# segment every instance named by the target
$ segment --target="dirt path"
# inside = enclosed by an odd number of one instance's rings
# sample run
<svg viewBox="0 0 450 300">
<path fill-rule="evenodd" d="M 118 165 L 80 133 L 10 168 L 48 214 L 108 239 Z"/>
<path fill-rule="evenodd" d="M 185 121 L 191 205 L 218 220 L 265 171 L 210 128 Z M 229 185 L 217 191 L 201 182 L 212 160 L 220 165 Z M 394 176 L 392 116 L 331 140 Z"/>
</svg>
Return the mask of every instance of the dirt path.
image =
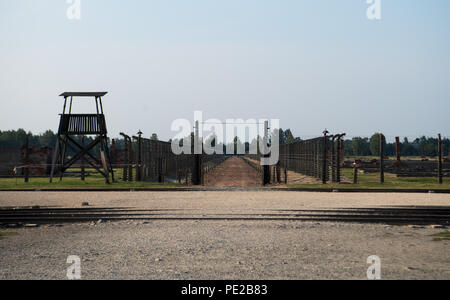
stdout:
<svg viewBox="0 0 450 300">
<path fill-rule="evenodd" d="M 261 179 L 258 173 L 249 165 L 241 159 L 236 157 L 234 157 L 227 160 L 216 168 L 210 173 L 206 175 L 205 180 L 205 185 L 215 187 L 257 187 L 261 186 Z"/>
</svg>

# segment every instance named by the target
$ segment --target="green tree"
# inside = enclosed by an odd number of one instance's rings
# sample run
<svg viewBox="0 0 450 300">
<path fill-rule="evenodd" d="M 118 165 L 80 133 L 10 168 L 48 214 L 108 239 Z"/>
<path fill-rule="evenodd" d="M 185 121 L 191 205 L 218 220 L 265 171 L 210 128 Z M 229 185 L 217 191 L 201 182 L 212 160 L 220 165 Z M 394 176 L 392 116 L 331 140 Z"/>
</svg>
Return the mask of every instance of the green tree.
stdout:
<svg viewBox="0 0 450 300">
<path fill-rule="evenodd" d="M 408 156 L 419 155 L 419 151 L 410 143 L 407 137 L 405 137 L 403 141 L 403 143 L 401 143 L 400 150 L 401 155 L 404 156 Z"/>
<path fill-rule="evenodd" d="M 358 156 L 365 156 L 370 154 L 370 151 L 368 138 L 367 138 L 356 137 L 352 139 L 352 143 L 353 155 Z"/>
<path fill-rule="evenodd" d="M 379 156 L 380 154 L 380 135 L 379 133 L 375 133 L 370 139 L 370 149 L 371 155 L 375 156 Z M 386 140 L 383 134 L 382 136 L 382 140 L 384 148 L 385 150 L 386 148 Z"/>
<path fill-rule="evenodd" d="M 281 127 L 280 129 L 276 129 L 275 128 L 274 133 L 277 133 L 278 130 L 279 139 L 279 143 L 280 145 L 285 144 L 286 144 L 285 133 Z"/>
<path fill-rule="evenodd" d="M 38 137 L 38 139 L 40 146 L 45 147 L 54 147 L 56 143 L 57 137 L 55 133 L 51 130 L 48 130 L 42 134 Z"/>
<path fill-rule="evenodd" d="M 285 140 L 286 144 L 292 143 L 296 140 L 295 139 L 290 129 L 288 129 L 284 132 Z"/>
<path fill-rule="evenodd" d="M 279 143 L 280 145 L 292 143 L 296 140 L 295 139 L 290 129 L 284 130 L 280 128 L 278 131 L 279 135 Z"/>
<path fill-rule="evenodd" d="M 352 140 L 347 140 L 349 139 L 345 140 L 344 141 L 344 155 L 346 156 L 350 156 L 354 155 L 352 144 Z"/>
<path fill-rule="evenodd" d="M 23 129 L 18 129 L 17 131 L 13 130 L 6 131 L 0 132 L 0 145 L 5 146 L 16 147 L 20 147 L 24 145 L 26 141 L 27 132 Z M 33 141 L 30 141 L 30 145 L 31 143 Z"/>
</svg>

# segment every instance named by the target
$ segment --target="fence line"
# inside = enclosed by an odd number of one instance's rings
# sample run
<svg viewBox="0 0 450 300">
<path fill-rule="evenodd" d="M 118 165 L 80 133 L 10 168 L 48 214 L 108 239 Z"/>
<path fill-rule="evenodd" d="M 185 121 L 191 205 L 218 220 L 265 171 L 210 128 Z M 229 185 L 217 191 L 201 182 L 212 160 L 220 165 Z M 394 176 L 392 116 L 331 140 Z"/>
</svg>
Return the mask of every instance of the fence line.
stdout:
<svg viewBox="0 0 450 300">
<path fill-rule="evenodd" d="M 358 169 L 364 170 L 368 168 L 373 169 L 380 173 L 380 183 L 384 182 L 384 172 L 393 173 L 399 176 L 424 177 L 437 177 L 439 183 L 443 183 L 443 177 L 448 177 L 448 159 L 444 158 L 444 151 L 441 138 L 437 138 L 438 158 L 436 162 L 423 162 L 418 166 L 408 161 L 401 161 L 399 138 L 396 139 L 397 160 L 393 162 L 385 158 L 383 143 L 384 136 L 380 133 L 379 160 L 365 168 L 365 162 L 351 161 L 344 162 L 343 139 L 346 134 L 331 135 L 327 133 L 320 137 L 279 145 L 279 160 L 277 164 L 269 166 L 261 166 L 262 155 L 258 148 L 258 154 L 241 156 L 243 159 L 261 175 L 262 184 L 289 183 L 290 176 L 296 176 L 292 172 L 315 178 L 318 183 L 341 183 L 341 167 L 354 168 L 354 183 L 358 182 Z M 231 156 L 224 155 L 188 154 L 175 155 L 171 149 L 171 143 L 144 138 L 141 132 L 136 136 L 131 136 L 121 133 L 125 141 L 123 149 L 116 149 L 114 139 L 111 147 L 112 167 L 122 169 L 122 181 L 167 182 L 198 185 L 203 184 L 205 176 Z M 25 144 L 21 151 L 21 165 L 15 167 L 14 175 L 22 177 L 27 181 L 29 177 L 37 177 L 33 170 L 43 170 L 52 164 L 39 163 L 47 160 L 53 150 L 40 151 L 38 159 L 33 156 L 36 151 Z M 73 165 L 72 169 L 81 169 L 81 173 L 77 170 L 73 170 L 71 175 L 76 177 L 79 173 L 84 179 L 85 168 L 92 166 L 102 167 L 95 163 L 80 159 L 79 164 Z M 425 170 L 424 164 L 433 165 Z M 420 171 L 419 167 L 424 167 L 424 171 Z M 55 167 L 63 167 L 58 163 Z"/>
</svg>

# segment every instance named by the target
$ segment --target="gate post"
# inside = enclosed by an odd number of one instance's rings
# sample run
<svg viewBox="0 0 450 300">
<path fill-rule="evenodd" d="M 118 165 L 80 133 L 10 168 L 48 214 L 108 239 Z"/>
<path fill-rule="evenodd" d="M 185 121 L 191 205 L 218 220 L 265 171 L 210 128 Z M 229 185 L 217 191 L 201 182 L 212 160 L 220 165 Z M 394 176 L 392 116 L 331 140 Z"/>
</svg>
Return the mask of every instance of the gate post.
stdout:
<svg viewBox="0 0 450 300">
<path fill-rule="evenodd" d="M 263 157 L 268 158 L 270 154 L 267 154 L 268 150 L 268 144 L 269 138 L 268 140 L 269 129 L 269 125 L 268 121 L 265 121 L 264 125 L 264 129 L 263 148 Z M 271 176 L 270 171 L 270 166 L 266 164 L 265 164 L 262 169 L 263 170 L 262 175 L 263 186 L 270 184 L 270 180 Z"/>
<path fill-rule="evenodd" d="M 200 142 L 199 135 L 199 123 L 198 119 L 195 123 L 195 131 L 193 139 L 193 146 L 194 164 L 192 180 L 193 185 L 201 185 L 202 183 L 202 169 L 201 154 L 196 153 L 196 151 L 198 151 L 203 148 L 199 148 L 200 144 L 198 143 Z"/>
</svg>

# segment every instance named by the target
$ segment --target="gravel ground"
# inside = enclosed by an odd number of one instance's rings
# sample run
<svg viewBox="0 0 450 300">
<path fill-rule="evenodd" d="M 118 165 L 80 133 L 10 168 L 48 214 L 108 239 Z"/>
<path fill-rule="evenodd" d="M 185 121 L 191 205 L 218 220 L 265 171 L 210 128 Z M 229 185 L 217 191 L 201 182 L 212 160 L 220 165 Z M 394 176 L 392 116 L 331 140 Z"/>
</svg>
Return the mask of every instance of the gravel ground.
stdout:
<svg viewBox="0 0 450 300">
<path fill-rule="evenodd" d="M 35 229 L 17 229 L 19 234 L 0 241 L 0 279 L 66 279 L 66 260 L 69 255 L 78 255 L 81 259 L 82 279 L 304 279 L 365 279 L 368 266 L 366 262 L 368 256 L 377 255 L 381 258 L 383 279 L 450 279 L 450 254 L 448 241 L 433 242 L 431 235 L 438 230 L 423 228 L 392 227 L 377 225 L 344 224 L 262 221 L 252 222 L 200 221 L 172 222 L 154 221 L 146 224 L 125 222 L 94 225 L 82 224 L 72 224 L 61 227 L 43 227 Z"/>
<path fill-rule="evenodd" d="M 0 232 L 15 232 L 19 234 L 0 240 L 0 279 L 66 279 L 67 259 L 68 255 L 78 255 L 81 259 L 82 279 L 366 279 L 367 256 L 376 255 L 381 257 L 382 279 L 450 279 L 450 260 L 449 241 L 436 242 L 431 235 L 445 230 L 428 228 L 366 224 L 326 223 L 291 221 L 203 221 L 164 221 L 134 222 L 128 221 L 96 224 L 67 224 L 63 226 L 42 226 L 38 228 L 1 229 Z M 246 212 L 256 209 L 291 209 L 349 207 L 400 206 L 404 205 L 449 206 L 450 200 L 449 195 L 397 194 L 363 194 L 272 192 L 248 192 L 96 193 L 51 193 L 37 192 L 19 193 L 0 193 L 0 206 L 27 206 L 32 205 L 70 207 L 80 207 L 82 201 L 87 201 L 93 206 L 123 207 L 197 209 L 219 212 L 225 211 Z"/>
<path fill-rule="evenodd" d="M 326 193 L 304 192 L 274 191 L 249 192 L 245 191 L 209 192 L 200 191 L 198 192 L 0 192 L 0 207 L 30 206 L 34 205 L 60 207 L 81 207 L 83 202 L 88 202 L 93 207 L 131 207 L 155 209 L 184 209 L 227 210 L 294 209 L 317 208 L 352 208 L 392 206 L 450 206 L 450 194 L 421 194 L 357 193 Z"/>
</svg>

